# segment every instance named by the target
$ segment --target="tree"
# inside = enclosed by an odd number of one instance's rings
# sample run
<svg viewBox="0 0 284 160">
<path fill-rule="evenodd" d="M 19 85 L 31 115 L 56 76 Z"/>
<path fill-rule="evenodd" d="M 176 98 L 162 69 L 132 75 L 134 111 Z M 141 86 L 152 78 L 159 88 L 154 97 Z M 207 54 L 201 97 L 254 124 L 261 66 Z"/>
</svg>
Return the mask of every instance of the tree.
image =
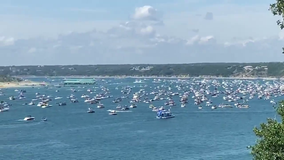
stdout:
<svg viewBox="0 0 284 160">
<path fill-rule="evenodd" d="M 253 155 L 254 160 L 284 160 L 284 101 L 279 102 L 279 106 L 275 108 L 277 113 L 281 118 L 281 122 L 278 122 L 275 117 L 275 119 L 268 118 L 266 123 L 262 123 L 259 128 L 255 127 L 253 131 L 258 138 L 257 142 L 254 146 L 250 146 L 252 156 Z M 269 9 L 275 17 L 276 16 L 280 16 L 281 18 L 277 20 L 277 24 L 280 28 L 281 30 L 284 29 L 284 0 L 276 0 L 276 2 L 272 4 L 270 4 L 270 8 Z M 282 52 L 284 55 L 284 48 L 282 48 L 283 52 Z"/>
<path fill-rule="evenodd" d="M 276 2 L 272 4 L 270 4 L 270 8 L 269 9 L 275 17 L 276 16 L 280 16 L 281 18 L 277 20 L 277 25 L 280 27 L 281 31 L 284 27 L 284 0 L 276 0 Z M 282 52 L 284 55 L 284 48 L 282 48 L 283 51 Z"/>
<path fill-rule="evenodd" d="M 278 107 L 275 108 L 277 113 L 281 118 L 281 122 L 279 122 L 275 119 L 268 118 L 266 123 L 262 123 L 259 128 L 255 127 L 253 131 L 255 131 L 254 132 L 258 138 L 258 139 L 255 145 L 249 147 L 251 150 L 251 155 L 252 153 L 254 159 L 257 160 L 283 160 L 284 158 L 284 101 L 280 101 Z"/>
</svg>

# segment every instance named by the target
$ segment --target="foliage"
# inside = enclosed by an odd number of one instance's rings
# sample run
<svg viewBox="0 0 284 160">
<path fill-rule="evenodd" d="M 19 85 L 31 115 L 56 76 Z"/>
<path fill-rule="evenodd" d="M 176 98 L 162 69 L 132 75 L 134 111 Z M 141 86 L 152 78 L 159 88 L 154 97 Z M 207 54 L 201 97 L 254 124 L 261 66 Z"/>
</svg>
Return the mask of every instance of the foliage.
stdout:
<svg viewBox="0 0 284 160">
<path fill-rule="evenodd" d="M 284 0 L 276 0 L 276 2 L 272 4 L 270 4 L 270 8 L 269 9 L 275 17 L 276 16 L 280 16 L 281 18 L 276 21 L 278 22 L 276 22 L 278 26 L 279 26 L 281 30 L 284 28 Z M 284 47 L 283 49 L 282 47 L 283 51 L 282 53 L 284 54 Z"/>
<path fill-rule="evenodd" d="M 259 128 L 254 128 L 254 132 L 259 139 L 258 139 L 256 144 L 255 145 L 251 147 L 251 152 L 255 160 L 283 160 L 284 158 L 284 101 L 281 101 L 276 109 L 276 110 L 282 121 L 280 123 L 275 119 L 268 118 L 267 123 L 262 123 Z"/>
<path fill-rule="evenodd" d="M 272 76 L 276 77 L 278 76 L 282 76 L 282 72 L 284 71 L 284 63 L 196 63 L 194 64 L 135 64 L 107 65 L 69 65 L 63 66 L 59 65 L 37 66 L 0 66 L 0 75 L 21 76 L 29 76 L 33 75 L 38 76 L 71 76 L 75 75 L 82 76 L 189 76 L 193 77 L 198 76 L 221 76 L 225 77 L 240 76 L 245 74 L 245 76 L 257 76 L 261 77 Z M 244 70 L 245 66 L 252 66 L 255 70 L 247 74 Z M 267 71 L 262 68 L 264 66 L 268 68 Z"/>
<path fill-rule="evenodd" d="M 21 79 L 13 77 L 7 76 L 1 76 L 0 74 L 0 82 L 16 82 L 23 81 Z"/>
<path fill-rule="evenodd" d="M 262 123 L 259 128 L 255 127 L 253 131 L 258 138 L 257 143 L 253 146 L 249 147 L 251 148 L 251 155 L 252 153 L 254 159 L 257 160 L 283 160 L 284 158 L 284 101 L 281 101 L 276 109 L 277 114 L 281 117 L 281 122 L 279 122 L 275 119 L 268 118 L 266 123 Z M 276 0 L 276 2 L 270 5 L 270 10 L 274 16 L 280 16 L 280 19 L 277 20 L 277 24 L 280 28 L 281 30 L 284 29 L 284 0 Z M 272 70 L 273 74 L 277 74 L 275 71 L 279 66 L 275 66 L 275 64 L 272 68 Z M 283 69 L 280 69 L 282 70 L 278 72 L 278 74 L 282 74 L 283 74 Z M 282 54 L 283 52 L 284 54 L 284 48 L 282 48 L 283 50 Z"/>
</svg>

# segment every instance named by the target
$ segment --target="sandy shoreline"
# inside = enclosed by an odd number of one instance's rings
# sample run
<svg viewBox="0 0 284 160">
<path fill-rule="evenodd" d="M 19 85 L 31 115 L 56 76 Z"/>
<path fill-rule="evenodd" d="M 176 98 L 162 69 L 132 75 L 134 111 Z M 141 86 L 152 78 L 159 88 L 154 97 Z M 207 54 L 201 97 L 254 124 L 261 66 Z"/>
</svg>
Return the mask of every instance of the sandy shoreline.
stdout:
<svg viewBox="0 0 284 160">
<path fill-rule="evenodd" d="M 23 81 L 21 82 L 0 82 L 0 89 L 3 88 L 19 88 L 28 87 L 32 87 L 43 86 L 47 84 L 45 82 L 41 82 L 27 81 Z"/>
</svg>

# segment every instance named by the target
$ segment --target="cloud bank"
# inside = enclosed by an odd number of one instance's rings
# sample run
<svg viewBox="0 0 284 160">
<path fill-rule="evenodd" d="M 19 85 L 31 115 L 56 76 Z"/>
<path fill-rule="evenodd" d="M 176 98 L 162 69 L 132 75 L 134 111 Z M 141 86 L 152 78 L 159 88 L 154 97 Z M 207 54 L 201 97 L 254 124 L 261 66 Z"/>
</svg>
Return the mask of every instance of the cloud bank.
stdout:
<svg viewBox="0 0 284 160">
<path fill-rule="evenodd" d="M 13 37 L 0 37 L 0 52 L 2 65 L 29 65 L 66 64 L 109 64 L 160 63 L 187 63 L 210 62 L 259 62 L 280 61 L 283 57 L 281 53 L 281 49 L 284 44 L 283 33 L 278 36 L 241 39 L 237 38 L 233 38 L 229 41 L 222 41 L 213 35 L 198 35 L 200 28 L 190 29 L 187 31 L 193 35 L 189 38 L 182 38 L 175 36 L 170 36 L 160 32 L 162 26 L 156 24 L 163 24 L 164 20 L 158 10 L 149 5 L 136 8 L 128 21 L 116 24 L 104 31 L 94 29 L 90 31 L 78 32 L 73 32 L 59 35 L 55 38 L 37 38 L 17 39 Z M 215 21 L 214 12 L 206 12 L 202 18 L 208 21 Z"/>
</svg>

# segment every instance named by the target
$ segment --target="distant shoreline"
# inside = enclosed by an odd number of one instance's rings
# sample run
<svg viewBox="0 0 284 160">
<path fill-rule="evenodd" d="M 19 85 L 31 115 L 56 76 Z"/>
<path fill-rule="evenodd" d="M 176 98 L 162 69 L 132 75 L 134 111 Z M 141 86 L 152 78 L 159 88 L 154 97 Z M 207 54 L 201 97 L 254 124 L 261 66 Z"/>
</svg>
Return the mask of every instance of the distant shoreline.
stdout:
<svg viewBox="0 0 284 160">
<path fill-rule="evenodd" d="M 25 81 L 21 81 L 23 82 L 0 82 L 0 89 L 11 88 L 20 88 L 31 87 L 35 87 L 44 86 L 48 84 L 44 82 Z"/>
<path fill-rule="evenodd" d="M 96 78 L 100 79 L 107 78 L 125 78 L 142 79 L 140 78 L 149 79 L 187 79 L 192 78 L 211 79 L 232 79 L 249 80 L 253 80 L 257 79 L 266 80 L 284 80 L 284 77 L 249 77 L 235 76 L 229 77 L 211 76 L 200 76 L 196 77 L 184 76 L 124 76 L 126 75 L 120 76 L 81 76 L 77 75 L 69 76 L 21 76 L 19 75 L 14 77 L 29 78 L 47 78 L 45 77 L 52 78 Z"/>
</svg>

